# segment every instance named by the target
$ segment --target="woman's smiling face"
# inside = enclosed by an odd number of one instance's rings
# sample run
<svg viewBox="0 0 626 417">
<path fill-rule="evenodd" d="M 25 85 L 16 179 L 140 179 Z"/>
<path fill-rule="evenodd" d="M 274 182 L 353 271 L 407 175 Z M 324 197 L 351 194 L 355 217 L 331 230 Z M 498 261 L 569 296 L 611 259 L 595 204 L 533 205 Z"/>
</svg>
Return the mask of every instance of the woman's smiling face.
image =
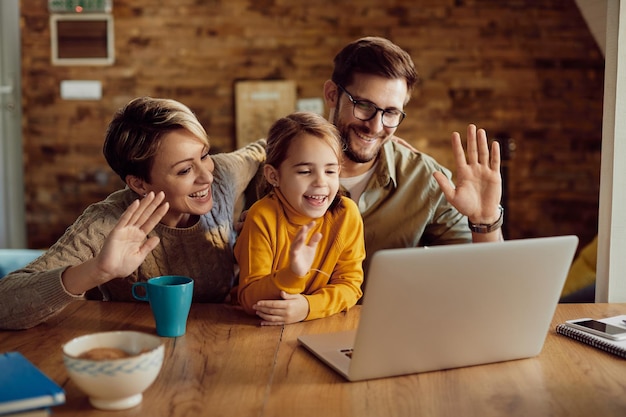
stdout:
<svg viewBox="0 0 626 417">
<path fill-rule="evenodd" d="M 214 164 L 209 155 L 209 148 L 196 137 L 187 130 L 179 129 L 165 134 L 162 139 L 151 170 L 151 183 L 145 183 L 145 191 L 164 192 L 166 201 L 171 205 L 168 212 L 160 223 L 173 227 L 187 227 L 191 216 L 203 215 L 209 212 L 213 206 L 212 189 Z"/>
</svg>

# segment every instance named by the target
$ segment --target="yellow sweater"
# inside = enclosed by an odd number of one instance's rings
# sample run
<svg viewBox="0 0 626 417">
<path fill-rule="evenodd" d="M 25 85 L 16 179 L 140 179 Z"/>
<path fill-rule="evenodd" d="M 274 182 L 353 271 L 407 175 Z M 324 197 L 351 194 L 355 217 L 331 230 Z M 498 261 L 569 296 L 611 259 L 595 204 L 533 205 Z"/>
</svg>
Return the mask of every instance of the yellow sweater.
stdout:
<svg viewBox="0 0 626 417">
<path fill-rule="evenodd" d="M 309 313 L 305 320 L 321 318 L 346 310 L 354 305 L 362 295 L 363 270 L 362 265 L 365 255 L 362 219 L 355 202 L 342 196 L 338 206 L 327 211 L 322 218 L 315 219 L 316 224 L 309 236 L 319 231 L 323 236 L 317 247 L 317 252 L 310 271 L 306 276 L 298 276 L 291 271 L 289 255 L 290 245 L 300 227 L 311 222 L 311 218 L 298 214 L 277 190 L 253 204 L 248 213 L 244 226 L 235 246 L 235 255 L 240 268 L 238 301 L 249 314 L 256 314 L 252 307 L 257 301 L 267 299 L 280 299 L 281 289 L 291 294 L 304 294 L 309 304 Z"/>
<path fill-rule="evenodd" d="M 578 256 L 571 265 L 561 296 L 563 297 L 595 283 L 596 277 L 597 252 L 598 248 L 598 237 L 596 234 L 595 238 L 580 251 Z"/>
</svg>

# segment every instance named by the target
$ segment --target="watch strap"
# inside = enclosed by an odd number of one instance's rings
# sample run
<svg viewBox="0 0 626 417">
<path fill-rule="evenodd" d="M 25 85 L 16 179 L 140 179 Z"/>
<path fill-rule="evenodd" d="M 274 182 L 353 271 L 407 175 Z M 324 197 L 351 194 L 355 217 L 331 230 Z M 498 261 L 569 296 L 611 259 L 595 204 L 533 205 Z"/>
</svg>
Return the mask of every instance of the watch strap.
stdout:
<svg viewBox="0 0 626 417">
<path fill-rule="evenodd" d="M 468 219 L 468 222 L 470 230 L 475 233 L 489 233 L 497 230 L 502 227 L 504 219 L 504 208 L 500 205 L 497 207 L 500 211 L 500 215 L 498 219 L 493 223 L 489 224 L 473 223 Z"/>
</svg>

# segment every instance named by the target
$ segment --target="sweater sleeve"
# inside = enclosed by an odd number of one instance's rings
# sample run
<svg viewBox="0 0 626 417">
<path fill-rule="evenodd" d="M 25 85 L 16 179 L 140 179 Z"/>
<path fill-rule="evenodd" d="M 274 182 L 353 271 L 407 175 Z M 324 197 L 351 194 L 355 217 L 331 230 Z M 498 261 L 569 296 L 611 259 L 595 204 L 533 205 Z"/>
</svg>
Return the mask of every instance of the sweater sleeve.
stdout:
<svg viewBox="0 0 626 417">
<path fill-rule="evenodd" d="M 256 174 L 260 166 L 265 160 L 266 155 L 265 150 L 266 142 L 263 138 L 244 147 L 232 152 L 212 155 L 216 168 L 222 178 L 222 182 L 227 185 L 227 189 L 219 191 L 224 192 L 229 192 L 235 196 L 241 195 Z"/>
<path fill-rule="evenodd" d="M 59 312 L 75 299 L 83 299 L 82 295 L 76 296 L 65 291 L 61 279 L 62 274 L 68 267 L 79 264 L 93 257 L 100 249 L 106 237 L 119 217 L 110 205 L 95 204 L 91 206 L 69 227 L 61 238 L 42 255 L 23 268 L 12 272 L 0 280 L 0 329 L 23 329 L 33 327 Z"/>
<path fill-rule="evenodd" d="M 238 292 L 238 301 L 247 313 L 255 315 L 255 311 L 252 307 L 258 300 L 280 299 L 280 290 L 293 294 L 301 293 L 305 288 L 306 280 L 292 272 L 289 266 L 287 256 L 280 256 L 290 249 L 288 245 L 281 245 L 277 242 L 274 234 L 277 229 L 278 219 L 266 197 L 251 207 L 242 230 L 235 245 L 235 254 L 240 270 Z"/>
<path fill-rule="evenodd" d="M 356 304 L 363 294 L 361 287 L 364 278 L 363 267 L 363 261 L 365 257 L 363 222 L 357 207 L 351 200 L 345 199 L 344 203 L 346 210 L 343 217 L 339 219 L 340 227 L 336 242 L 338 252 L 336 263 L 328 283 L 311 292 L 309 295 L 305 295 L 309 303 L 309 313 L 305 320 L 311 320 L 326 317 L 347 310 Z"/>
</svg>

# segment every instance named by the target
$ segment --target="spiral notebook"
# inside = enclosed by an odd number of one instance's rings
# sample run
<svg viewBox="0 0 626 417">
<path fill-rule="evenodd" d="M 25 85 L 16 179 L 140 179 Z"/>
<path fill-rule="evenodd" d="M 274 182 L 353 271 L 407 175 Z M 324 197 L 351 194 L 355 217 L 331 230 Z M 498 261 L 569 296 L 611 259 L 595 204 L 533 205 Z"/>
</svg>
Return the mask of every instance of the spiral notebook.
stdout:
<svg viewBox="0 0 626 417">
<path fill-rule="evenodd" d="M 588 333 L 571 327 L 564 323 L 562 323 L 556 326 L 556 332 L 560 334 L 602 350 L 626 359 L 626 340 L 619 341 L 615 341 Z M 598 320 L 602 322 L 620 327 L 626 328 L 623 321 L 626 317 L 626 315 L 621 315 Z"/>
</svg>

